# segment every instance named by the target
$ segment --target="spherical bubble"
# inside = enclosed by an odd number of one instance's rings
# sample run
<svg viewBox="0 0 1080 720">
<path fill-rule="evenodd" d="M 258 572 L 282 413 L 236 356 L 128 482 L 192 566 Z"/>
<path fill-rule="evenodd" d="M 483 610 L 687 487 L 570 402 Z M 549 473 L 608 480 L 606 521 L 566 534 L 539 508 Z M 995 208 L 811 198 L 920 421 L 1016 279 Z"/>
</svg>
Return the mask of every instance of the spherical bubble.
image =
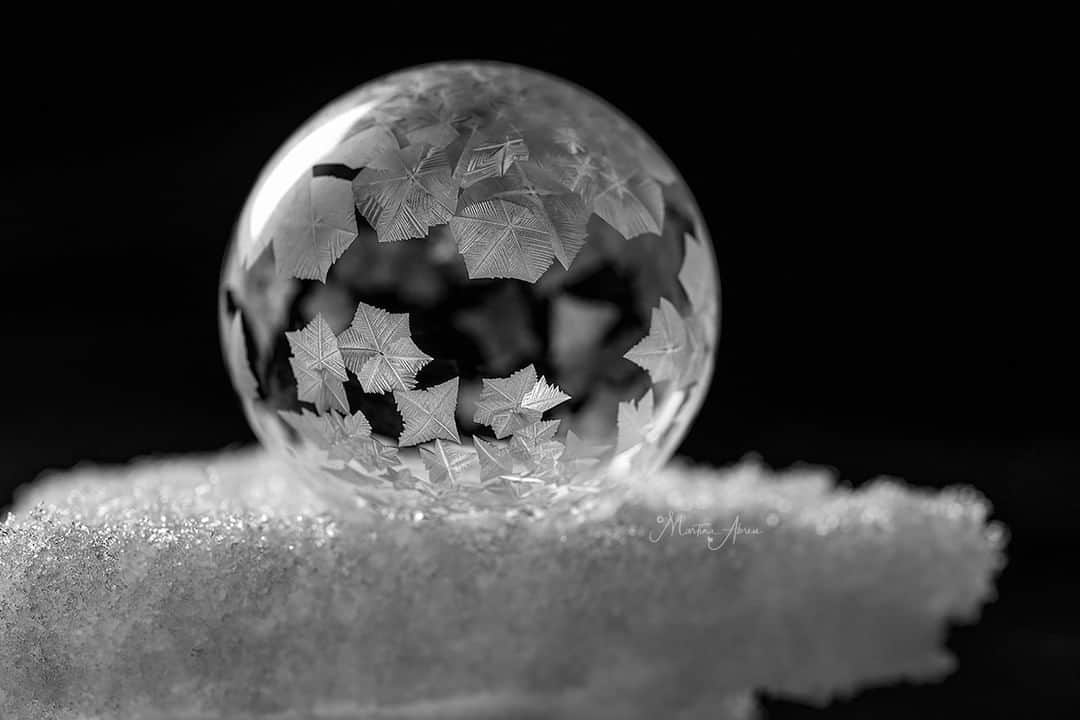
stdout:
<svg viewBox="0 0 1080 720">
<path fill-rule="evenodd" d="M 627 473 L 649 471 L 668 458 L 700 406 L 710 377 L 718 330 L 718 288 L 711 242 L 697 206 L 681 177 L 647 136 L 611 106 L 571 83 L 514 65 L 449 63 L 407 70 L 364 85 L 323 109 L 288 140 L 264 169 L 242 211 L 226 258 L 221 289 L 221 330 L 229 371 L 253 428 L 263 443 L 292 457 L 305 473 L 371 501 L 449 509 L 496 505 L 541 505 L 597 492 Z"/>
</svg>

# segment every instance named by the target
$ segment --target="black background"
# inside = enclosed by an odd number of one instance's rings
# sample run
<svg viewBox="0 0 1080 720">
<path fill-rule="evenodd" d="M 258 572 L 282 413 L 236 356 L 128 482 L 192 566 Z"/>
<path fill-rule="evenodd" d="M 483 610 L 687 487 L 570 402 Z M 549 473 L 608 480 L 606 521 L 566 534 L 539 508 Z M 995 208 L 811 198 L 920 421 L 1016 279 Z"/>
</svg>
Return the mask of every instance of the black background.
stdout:
<svg viewBox="0 0 1080 720">
<path fill-rule="evenodd" d="M 216 311 L 218 273 L 233 222 L 259 169 L 284 138 L 322 105 L 367 79 L 409 64 L 474 55 L 532 65 L 576 81 L 604 96 L 640 123 L 665 149 L 698 197 L 713 235 L 722 279 L 723 325 L 716 372 L 706 406 L 680 451 L 703 462 L 730 463 L 753 451 L 779 469 L 802 462 L 833 466 L 841 482 L 855 486 L 884 473 L 927 488 L 970 483 L 986 495 L 1011 533 L 1009 566 L 979 624 L 949 634 L 960 670 L 940 685 L 872 689 L 823 711 L 771 700 L 769 717 L 895 718 L 943 713 L 1044 716 L 1054 701 L 1075 700 L 1080 653 L 1071 536 L 1079 508 L 1076 470 L 1077 407 L 1070 388 L 1075 361 L 1065 353 L 1075 331 L 1073 267 L 1055 247 L 1076 242 L 1053 218 L 1065 205 L 1065 186 L 1052 178 L 1065 167 L 1056 130 L 1066 88 L 1047 81 L 1054 44 L 1012 28 L 994 31 L 820 33 L 739 28 L 701 38 L 649 28 L 649 40 L 496 44 L 482 53 L 465 53 L 453 42 L 378 43 L 379 30 L 371 26 L 362 47 L 260 41 L 229 52 L 194 35 L 171 47 L 118 39 L 7 56 L 0 269 L 3 405 L 0 415 L 0 506 L 41 471 L 86 461 L 119 462 L 144 454 L 208 451 L 252 441 L 219 357 Z"/>
</svg>

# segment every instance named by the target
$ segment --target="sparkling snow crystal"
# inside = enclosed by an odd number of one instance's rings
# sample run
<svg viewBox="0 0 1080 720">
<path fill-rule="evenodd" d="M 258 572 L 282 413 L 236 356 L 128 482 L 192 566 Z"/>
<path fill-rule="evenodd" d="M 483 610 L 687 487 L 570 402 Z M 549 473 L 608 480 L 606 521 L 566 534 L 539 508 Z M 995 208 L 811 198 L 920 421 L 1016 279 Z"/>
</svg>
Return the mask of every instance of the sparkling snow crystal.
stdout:
<svg viewBox="0 0 1080 720">
<path fill-rule="evenodd" d="M 671 467 L 638 486 L 594 496 L 571 512 L 494 511 L 442 516 L 340 507 L 309 490 L 286 466 L 259 451 L 204 458 L 145 461 L 120 469 L 84 469 L 46 479 L 26 491 L 0 530 L 0 712 L 3 718 L 548 718 L 615 719 L 750 716 L 758 688 L 793 698 L 824 700 L 869 683 L 940 677 L 952 662 L 940 645 L 946 620 L 974 620 L 1002 560 L 1002 530 L 986 523 L 987 504 L 971 490 L 927 492 L 881 481 L 856 491 L 834 488 L 828 475 L 817 470 L 772 474 L 750 463 L 728 471 Z"/>
</svg>

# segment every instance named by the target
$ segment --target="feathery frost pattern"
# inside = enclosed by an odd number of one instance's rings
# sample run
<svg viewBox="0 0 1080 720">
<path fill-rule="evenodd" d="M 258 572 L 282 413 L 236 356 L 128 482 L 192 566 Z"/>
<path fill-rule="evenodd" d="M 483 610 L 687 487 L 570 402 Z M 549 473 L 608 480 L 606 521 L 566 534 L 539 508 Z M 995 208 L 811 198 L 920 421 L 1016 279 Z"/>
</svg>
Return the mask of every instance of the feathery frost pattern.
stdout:
<svg viewBox="0 0 1080 720">
<path fill-rule="evenodd" d="M 408 313 L 391 313 L 360 301 L 349 328 L 337 336 L 338 344 L 346 366 L 356 374 L 365 393 L 383 393 L 395 390 L 412 390 L 416 384 L 416 373 L 433 359 L 417 347 L 411 338 Z"/>
<path fill-rule="evenodd" d="M 389 470 L 398 466 L 401 462 L 397 446 L 374 438 L 359 438 L 355 441 L 349 443 L 348 450 L 351 454 L 351 459 L 356 460 L 369 471 L 378 472 Z"/>
<path fill-rule="evenodd" d="M 554 256 L 552 242 L 553 232 L 550 225 L 528 207 L 498 199 L 476 203 L 469 206 L 449 220 L 451 230 L 463 256 L 470 278 L 513 278 L 535 282 L 551 264 Z"/>
<path fill-rule="evenodd" d="M 472 470 L 477 463 L 477 456 L 456 443 L 448 442 L 440 439 L 435 440 L 419 447 L 421 458 L 429 474 L 429 482 L 436 486 L 445 485 L 456 487 L 468 481 Z"/>
<path fill-rule="evenodd" d="M 399 440 L 401 447 L 415 445 L 438 438 L 460 442 L 455 419 L 455 412 L 457 401 L 459 378 L 454 378 L 441 384 L 422 390 L 394 390 L 394 397 L 399 411 L 404 421 L 404 428 Z"/>
<path fill-rule="evenodd" d="M 660 298 L 659 307 L 652 310 L 650 333 L 630 349 L 624 356 L 647 371 L 655 384 L 667 380 L 678 384 L 684 377 L 691 358 L 691 352 L 685 323 L 672 303 L 665 298 Z"/>
<path fill-rule="evenodd" d="M 322 315 L 318 314 L 303 330 L 285 333 L 292 352 L 290 363 L 297 381 L 299 401 L 313 403 L 320 414 L 332 408 L 349 414 L 349 406 L 343 383 L 347 378 L 345 365 L 334 334 Z"/>
<path fill-rule="evenodd" d="M 506 378 L 482 379 L 483 388 L 474 417 L 474 421 L 491 427 L 500 439 L 539 420 L 544 412 L 570 399 L 568 395 L 560 391 L 557 386 L 549 385 L 543 377 L 537 379 L 535 367 L 531 364 Z"/>
<path fill-rule="evenodd" d="M 664 210 L 662 192 L 659 185 L 651 178 L 638 175 L 626 177 L 613 169 L 599 174 L 595 181 L 594 192 L 591 198 L 594 211 L 627 239 L 646 233 L 659 233 L 663 224 Z"/>
<path fill-rule="evenodd" d="M 583 153 L 575 155 L 555 155 L 544 160 L 544 165 L 563 186 L 582 197 L 585 204 L 591 211 L 593 198 L 596 191 L 599 169 L 597 162 L 588 154 Z"/>
<path fill-rule="evenodd" d="M 514 134 L 508 134 L 501 137 L 493 136 L 477 131 L 470 139 L 462 154 L 454 174 L 460 181 L 462 187 L 467 187 L 487 178 L 504 176 L 516 162 L 529 160 L 529 150 L 523 138 Z"/>
<path fill-rule="evenodd" d="M 500 199 L 519 204 L 527 208 L 548 226 L 553 253 L 564 268 L 568 269 L 584 245 L 587 233 L 586 224 L 590 213 L 579 195 L 561 184 L 557 178 L 539 165 L 529 162 L 518 162 L 513 165 L 504 176 L 483 180 L 462 194 L 461 202 L 467 205 L 487 199 Z"/>
<path fill-rule="evenodd" d="M 423 109 L 404 119 L 402 129 L 410 145 L 425 143 L 436 149 L 441 149 L 455 141 L 460 135 L 454 123 L 462 118 L 458 114 L 444 107 L 437 110 Z"/>
<path fill-rule="evenodd" d="M 445 223 L 452 216 L 457 197 L 457 189 L 451 179 L 448 161 L 444 151 L 421 144 L 383 153 L 353 180 L 353 189 L 357 206 L 362 214 L 376 230 L 380 242 L 391 242 L 426 236 L 430 227 Z"/>
<path fill-rule="evenodd" d="M 516 431 L 509 441 L 509 450 L 512 456 L 529 466 L 530 470 L 534 470 L 546 467 L 553 469 L 552 462 L 557 459 L 563 453 L 564 445 L 554 439 L 560 423 L 558 419 L 548 421 L 538 421 Z"/>
<path fill-rule="evenodd" d="M 513 472 L 514 468 L 513 458 L 507 448 L 474 435 L 473 440 L 479 463 L 481 481 L 488 481 Z"/>
<path fill-rule="evenodd" d="M 371 436 L 371 425 L 361 411 L 348 415 L 343 415 L 333 410 L 324 415 L 317 415 L 305 409 L 299 413 L 288 411 L 279 411 L 280 417 L 303 437 L 325 452 L 327 465 L 334 461 L 346 463 L 355 461 L 371 472 L 380 472 L 400 464 L 397 447 L 380 441 Z"/>
<path fill-rule="evenodd" d="M 285 201 L 284 211 L 273 235 L 274 256 L 278 275 L 325 281 L 330 268 L 353 242 L 358 233 L 353 207 L 352 195 L 348 182 L 331 177 L 313 177 L 309 174 L 298 182 Z"/>
</svg>

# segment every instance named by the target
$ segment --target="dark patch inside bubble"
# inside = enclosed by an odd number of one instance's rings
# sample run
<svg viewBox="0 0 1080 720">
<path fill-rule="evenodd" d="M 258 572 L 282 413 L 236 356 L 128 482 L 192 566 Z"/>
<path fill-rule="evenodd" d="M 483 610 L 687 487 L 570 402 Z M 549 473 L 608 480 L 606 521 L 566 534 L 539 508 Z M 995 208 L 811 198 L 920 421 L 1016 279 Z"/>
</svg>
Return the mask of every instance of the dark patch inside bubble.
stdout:
<svg viewBox="0 0 1080 720">
<path fill-rule="evenodd" d="M 312 167 L 312 177 L 331 177 L 345 180 L 351 182 L 360 173 L 361 169 L 355 169 L 343 164 L 319 164 Z"/>
<path fill-rule="evenodd" d="M 239 306 L 233 294 L 232 290 L 224 289 L 222 295 L 222 299 L 224 310 L 227 316 L 230 317 L 239 310 Z"/>
</svg>

